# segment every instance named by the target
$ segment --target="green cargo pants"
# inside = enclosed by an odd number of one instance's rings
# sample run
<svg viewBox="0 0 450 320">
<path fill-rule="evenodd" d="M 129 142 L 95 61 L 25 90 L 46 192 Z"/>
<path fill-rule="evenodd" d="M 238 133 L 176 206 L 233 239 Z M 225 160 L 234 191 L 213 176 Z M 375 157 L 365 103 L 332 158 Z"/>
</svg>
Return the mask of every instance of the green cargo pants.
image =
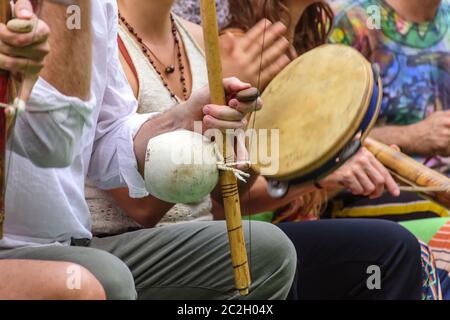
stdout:
<svg viewBox="0 0 450 320">
<path fill-rule="evenodd" d="M 146 229 L 106 238 L 95 238 L 84 246 L 52 246 L 32 248 L 22 248 L 0 251 L 0 259 L 25 259 L 72 262 L 86 268 L 101 282 L 109 299 L 237 299 L 239 295 L 235 288 L 225 222 L 193 222 L 152 229 Z M 252 221 L 250 228 L 248 222 L 244 222 L 244 226 L 252 278 L 252 285 L 248 299 L 285 299 L 293 281 L 296 265 L 296 252 L 291 242 L 283 232 L 271 224 Z"/>
</svg>

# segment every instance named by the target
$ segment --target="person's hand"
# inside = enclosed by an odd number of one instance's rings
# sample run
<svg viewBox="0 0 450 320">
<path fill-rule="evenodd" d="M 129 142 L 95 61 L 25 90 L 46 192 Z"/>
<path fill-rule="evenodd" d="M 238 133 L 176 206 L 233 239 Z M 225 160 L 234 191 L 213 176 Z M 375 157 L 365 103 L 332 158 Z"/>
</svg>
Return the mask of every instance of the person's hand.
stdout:
<svg viewBox="0 0 450 320">
<path fill-rule="evenodd" d="M 418 123 L 409 126 L 407 130 L 415 149 L 418 154 L 426 156 L 432 156 L 437 155 L 446 157 L 450 156 L 450 111 L 436 111 L 424 120 Z"/>
<path fill-rule="evenodd" d="M 320 181 L 320 185 L 328 190 L 336 190 L 343 187 L 349 190 L 355 195 L 362 195 L 367 196 L 372 199 L 380 197 L 386 188 L 392 196 L 399 196 L 400 190 L 398 186 L 386 168 L 365 148 L 361 148 L 355 156 L 349 160 L 340 168 L 332 174 Z"/>
<path fill-rule="evenodd" d="M 206 86 L 191 95 L 190 99 L 185 102 L 185 104 L 178 107 L 178 112 L 182 112 L 186 125 L 186 129 L 192 130 L 194 121 L 203 121 L 203 131 L 210 129 L 218 129 L 222 130 L 231 129 L 245 129 L 247 125 L 248 121 L 246 116 L 250 113 L 261 109 L 262 105 L 261 100 L 249 102 L 240 102 L 235 98 L 231 98 L 226 106 L 221 106 L 210 104 L 210 89 Z M 228 78 L 223 81 L 224 88 L 227 96 L 232 97 L 241 91 L 251 88 L 251 85 L 243 82 L 236 78 Z"/>
<path fill-rule="evenodd" d="M 286 66 L 291 62 L 286 53 L 289 49 L 289 41 L 283 36 L 286 31 L 286 27 L 280 22 L 273 24 L 268 20 L 262 20 L 246 33 L 236 34 L 231 30 L 226 32 L 220 37 L 222 65 L 225 77 L 236 77 L 257 87 L 262 91 L 272 79 Z"/>
<path fill-rule="evenodd" d="M 259 97 L 257 101 L 247 102 L 240 102 L 235 98 L 230 98 L 227 105 L 220 106 L 211 104 L 210 91 L 208 86 L 195 91 L 188 100 L 172 108 L 158 116 L 144 123 L 134 138 L 134 149 L 138 164 L 139 171 L 143 175 L 144 171 L 147 146 L 150 139 L 156 136 L 169 132 L 182 129 L 193 131 L 199 130 L 195 126 L 198 121 L 202 124 L 202 133 L 209 135 L 208 129 L 245 129 L 248 121 L 246 117 L 250 112 L 261 109 L 262 104 Z M 250 84 L 244 83 L 236 78 L 229 78 L 222 81 L 224 89 L 228 97 L 235 97 L 239 92 L 251 88 Z M 247 159 L 245 147 L 242 142 L 238 141 L 238 146 L 237 161 L 243 161 Z M 242 144 L 242 153 L 239 152 Z"/>
<path fill-rule="evenodd" d="M 48 39 L 50 32 L 48 25 L 43 21 L 37 18 L 33 11 L 32 5 L 29 0 L 19 0 L 14 4 L 15 18 L 6 24 L 0 24 L 0 69 L 10 71 L 15 77 L 19 77 L 27 82 L 21 93 L 21 98 L 26 100 L 41 70 L 44 66 L 44 60 L 50 50 Z"/>
<path fill-rule="evenodd" d="M 244 90 L 250 89 L 251 85 L 243 82 L 236 78 L 228 78 L 223 81 L 223 84 L 227 98 L 228 105 L 219 106 L 210 103 L 210 92 L 207 86 L 193 93 L 188 101 L 183 105 L 178 106 L 178 118 L 183 120 L 184 128 L 192 131 L 197 130 L 193 124 L 197 121 L 202 121 L 202 133 L 208 136 L 215 135 L 216 131 L 214 130 L 207 132 L 211 129 L 218 129 L 224 131 L 230 129 L 234 130 L 235 144 L 234 153 L 226 156 L 232 156 L 238 163 L 238 169 L 247 169 L 248 153 L 245 144 L 245 132 L 248 122 L 248 115 L 252 112 L 260 110 L 262 106 L 262 101 L 258 97 L 256 101 L 242 102 L 235 97 L 238 93 Z M 232 144 L 232 141 L 227 142 Z"/>
</svg>

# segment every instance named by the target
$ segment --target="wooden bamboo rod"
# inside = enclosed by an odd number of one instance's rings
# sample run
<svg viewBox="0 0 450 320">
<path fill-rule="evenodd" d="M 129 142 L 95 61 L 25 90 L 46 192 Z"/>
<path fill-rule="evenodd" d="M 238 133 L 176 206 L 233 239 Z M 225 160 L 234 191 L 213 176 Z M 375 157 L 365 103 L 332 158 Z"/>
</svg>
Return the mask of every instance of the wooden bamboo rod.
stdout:
<svg viewBox="0 0 450 320">
<path fill-rule="evenodd" d="M 233 173 L 228 171 L 220 171 L 220 179 L 229 240 L 236 287 L 243 296 L 248 295 L 251 281 L 247 253 L 242 223 L 240 203 L 237 180 Z M 226 104 L 219 47 L 219 36 L 215 0 L 201 0 L 201 10 L 203 31 L 204 35 L 206 59 L 207 63 L 209 83 L 212 104 L 222 105 Z M 223 149 L 223 154 L 226 160 L 230 150 L 227 150 L 227 144 L 228 140 L 224 134 Z"/>
<path fill-rule="evenodd" d="M 425 197 L 432 200 L 450 210 L 450 179 L 446 176 L 416 161 L 410 157 L 390 147 L 370 138 L 366 138 L 363 143 L 363 144 L 382 164 L 393 172 L 397 176 L 401 177 L 402 181 L 408 181 L 412 186 L 408 191 L 424 192 Z"/>
</svg>

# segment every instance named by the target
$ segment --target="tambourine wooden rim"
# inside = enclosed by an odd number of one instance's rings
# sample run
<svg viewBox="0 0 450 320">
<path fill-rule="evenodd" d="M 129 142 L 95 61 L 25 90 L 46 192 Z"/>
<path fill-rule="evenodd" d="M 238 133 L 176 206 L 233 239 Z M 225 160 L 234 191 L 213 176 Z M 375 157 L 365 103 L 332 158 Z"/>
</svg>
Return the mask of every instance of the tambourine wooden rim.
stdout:
<svg viewBox="0 0 450 320">
<path fill-rule="evenodd" d="M 335 169 L 343 162 L 340 158 L 343 152 L 358 135 L 363 140 L 375 123 L 381 106 L 382 94 L 382 85 L 380 77 L 374 74 L 371 64 L 356 50 L 348 46 L 326 44 L 310 51 L 295 60 L 287 67 L 271 82 L 262 95 L 264 106 L 263 110 L 256 114 L 255 129 L 280 129 L 280 165 L 278 173 L 266 177 L 271 179 L 296 183 L 310 182 L 323 176 Z M 299 166 L 295 163 L 301 157 L 302 137 L 296 136 L 302 131 L 295 127 L 292 119 L 283 119 L 283 113 L 299 118 L 295 112 L 302 113 L 302 109 L 306 103 L 316 104 L 321 101 L 326 108 L 332 108 L 334 97 L 326 90 L 333 90 L 337 88 L 343 89 L 343 101 L 339 102 L 337 91 L 335 99 L 340 108 L 346 108 L 344 123 L 339 123 L 335 117 L 330 123 L 339 124 L 342 130 L 331 133 L 326 133 L 331 139 L 317 155 L 310 156 L 305 163 Z M 309 123 L 324 121 L 329 109 L 324 109 L 324 114 L 310 115 Z M 299 92 L 306 89 L 298 87 L 304 85 L 307 89 L 309 85 L 314 90 L 321 89 L 322 82 L 324 89 L 318 93 Z M 327 68 L 340 74 L 326 77 Z M 262 164 L 258 163 L 253 167 L 257 172 L 261 172 Z M 303 112 L 315 112 L 313 107 L 308 106 Z M 332 60 L 343 64 L 343 67 L 337 67 Z M 347 80 L 353 76 L 357 78 L 356 82 Z M 298 96 L 298 101 L 291 97 L 289 95 Z M 309 140 L 309 149 L 314 148 Z M 340 83 L 341 79 L 349 83 Z M 319 60 L 325 56 L 325 61 Z M 292 149 L 287 149 L 288 143 Z M 319 107 L 317 112 L 321 112 Z M 288 105 L 279 105 L 284 103 Z"/>
</svg>

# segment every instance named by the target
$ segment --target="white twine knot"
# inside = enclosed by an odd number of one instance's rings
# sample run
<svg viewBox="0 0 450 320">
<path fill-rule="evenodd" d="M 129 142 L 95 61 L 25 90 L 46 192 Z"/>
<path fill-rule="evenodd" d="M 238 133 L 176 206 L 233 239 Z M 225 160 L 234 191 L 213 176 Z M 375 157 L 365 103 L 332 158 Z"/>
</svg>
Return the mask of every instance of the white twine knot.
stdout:
<svg viewBox="0 0 450 320">
<path fill-rule="evenodd" d="M 233 173 L 237 179 L 245 183 L 247 183 L 247 179 L 251 176 L 250 174 L 245 172 L 242 170 L 235 168 L 238 166 L 244 165 L 249 166 L 251 165 L 251 161 L 226 162 L 216 143 L 214 143 L 214 147 L 217 159 L 218 159 L 217 164 L 217 168 L 222 171 L 228 171 L 233 172 Z"/>
<path fill-rule="evenodd" d="M 250 161 L 241 161 L 239 162 L 227 163 L 221 162 L 217 162 L 217 166 L 219 170 L 225 171 L 229 171 L 233 172 L 233 173 L 237 179 L 245 183 L 247 183 L 247 179 L 252 175 L 234 167 L 241 165 L 251 165 Z"/>
<path fill-rule="evenodd" d="M 24 100 L 17 98 L 14 101 L 13 107 L 15 108 L 18 116 L 25 112 L 26 104 Z"/>
</svg>

